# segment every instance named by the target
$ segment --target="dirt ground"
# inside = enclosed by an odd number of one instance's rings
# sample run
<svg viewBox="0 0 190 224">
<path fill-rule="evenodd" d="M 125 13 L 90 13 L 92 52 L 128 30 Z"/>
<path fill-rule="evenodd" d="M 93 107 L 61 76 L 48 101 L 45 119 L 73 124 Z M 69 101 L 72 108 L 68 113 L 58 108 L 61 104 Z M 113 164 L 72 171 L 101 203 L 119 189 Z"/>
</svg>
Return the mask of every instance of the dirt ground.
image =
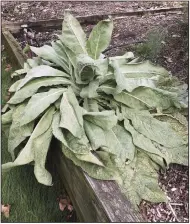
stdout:
<svg viewBox="0 0 190 224">
<path fill-rule="evenodd" d="M 155 31 L 160 34 L 158 38 L 151 41 L 160 41 L 161 45 L 160 49 L 152 60 L 168 69 L 174 75 L 178 77 L 183 81 L 188 82 L 188 27 L 183 10 L 178 12 L 170 12 L 151 15 L 127 17 L 120 19 L 114 21 L 114 26 L 113 37 L 109 47 L 113 48 L 105 53 L 108 55 L 121 55 L 129 50 L 134 51 L 135 55 L 142 57 L 142 51 L 140 56 L 136 48 L 140 45 L 134 44 L 130 45 L 130 41 L 147 41 L 149 37 L 149 33 Z M 36 21 L 40 19 L 44 19 L 63 18 L 64 10 L 69 7 L 73 15 L 82 15 L 103 14 L 123 12 L 128 11 L 150 9 L 168 7 L 177 7 L 183 4 L 179 2 L 145 2 L 141 1 L 137 2 L 54 2 L 18 2 L 2 2 L 2 20 L 10 22 L 27 21 Z M 165 203 L 154 204 L 143 201 L 140 207 L 144 218 L 149 222 L 189 222 L 189 214 L 188 203 L 189 187 L 188 183 L 189 178 L 188 167 L 177 165 L 171 165 L 169 169 L 164 173 L 160 174 L 159 184 L 168 195 L 170 203 L 166 205 Z M 60 34 L 61 30 L 49 30 L 45 32 L 35 32 L 35 30 L 29 31 L 34 33 L 34 37 L 30 43 L 35 46 L 41 46 L 45 43 L 50 44 L 52 40 L 56 40 L 56 34 Z M 26 41 L 23 37 L 23 33 L 15 36 L 24 49 Z M 88 36 L 94 25 L 89 24 L 83 27 Z M 126 46 L 116 47 L 121 44 Z"/>
</svg>

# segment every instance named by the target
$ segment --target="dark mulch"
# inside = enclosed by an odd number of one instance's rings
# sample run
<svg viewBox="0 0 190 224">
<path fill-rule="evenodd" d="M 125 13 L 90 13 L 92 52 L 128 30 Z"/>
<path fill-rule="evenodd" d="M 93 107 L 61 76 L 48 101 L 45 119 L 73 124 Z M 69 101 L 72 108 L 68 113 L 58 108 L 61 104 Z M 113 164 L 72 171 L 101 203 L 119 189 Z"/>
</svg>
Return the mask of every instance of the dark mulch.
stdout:
<svg viewBox="0 0 190 224">
<path fill-rule="evenodd" d="M 119 12 L 138 10 L 149 9 L 165 7 L 179 6 L 181 4 L 178 2 L 148 2 L 140 2 L 142 1 L 136 2 L 109 2 L 105 1 L 99 2 L 101 1 L 81 2 L 79 1 L 75 2 L 63 1 L 65 2 L 57 1 L 26 1 L 28 2 L 20 1 L 14 1 L 10 2 L 2 2 L 2 17 L 3 21 L 34 21 L 42 19 L 46 19 L 63 18 L 64 10 L 68 8 L 72 11 L 73 15 L 80 15 L 82 16 L 96 14 L 105 14 Z"/>
<path fill-rule="evenodd" d="M 172 164 L 165 172 L 160 174 L 159 180 L 159 184 L 162 189 L 167 195 L 169 202 L 170 203 L 160 203 L 154 204 L 149 202 L 143 201 L 142 202 L 140 208 L 144 218 L 149 222 L 189 222 L 189 180 L 189 168 L 187 167 L 175 164 Z"/>
</svg>

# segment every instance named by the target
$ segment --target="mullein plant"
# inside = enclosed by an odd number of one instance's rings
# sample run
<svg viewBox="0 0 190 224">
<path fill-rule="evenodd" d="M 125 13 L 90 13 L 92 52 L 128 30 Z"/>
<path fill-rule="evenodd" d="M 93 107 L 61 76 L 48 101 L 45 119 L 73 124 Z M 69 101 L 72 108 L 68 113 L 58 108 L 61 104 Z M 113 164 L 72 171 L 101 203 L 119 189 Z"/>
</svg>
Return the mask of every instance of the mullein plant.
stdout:
<svg viewBox="0 0 190 224">
<path fill-rule="evenodd" d="M 19 80 L 12 85 L 9 90 L 13 95 L 7 103 L 8 109 L 2 116 L 2 124 L 10 124 L 8 143 L 8 150 L 12 156 L 12 161 L 2 165 L 3 172 L 7 172 L 14 167 L 34 163 L 34 174 L 39 183 L 46 185 L 52 185 L 52 177 L 45 167 L 46 159 L 52 138 L 55 137 L 60 144 L 63 154 L 91 177 L 103 180 L 115 180 L 119 185 L 122 191 L 137 209 L 142 199 L 153 202 L 167 202 L 167 196 L 160 188 L 158 184 L 158 170 L 167 168 L 170 163 L 188 165 L 188 144 L 187 121 L 184 114 L 188 107 L 187 96 L 187 85 L 181 82 L 170 74 L 167 70 L 148 61 L 139 61 L 132 52 L 128 52 L 121 56 L 107 57 L 101 53 L 108 47 L 112 36 L 113 24 L 112 19 L 100 21 L 93 29 L 88 39 L 79 23 L 70 13 L 66 11 L 62 27 L 62 34 L 58 36 L 58 40 L 38 48 L 30 46 L 30 49 L 38 56 L 27 60 L 23 68 L 14 72 L 11 77 L 20 76 Z M 21 150 L 18 146 L 26 142 L 25 146 Z M 15 154 L 15 149 L 20 149 L 19 153 Z"/>
</svg>

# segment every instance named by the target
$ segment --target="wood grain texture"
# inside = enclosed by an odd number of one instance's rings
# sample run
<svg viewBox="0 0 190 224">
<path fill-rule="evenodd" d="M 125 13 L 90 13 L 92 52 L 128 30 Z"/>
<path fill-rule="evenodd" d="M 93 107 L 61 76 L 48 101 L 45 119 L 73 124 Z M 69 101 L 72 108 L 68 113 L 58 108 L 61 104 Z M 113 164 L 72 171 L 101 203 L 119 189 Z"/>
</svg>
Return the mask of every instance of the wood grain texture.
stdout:
<svg viewBox="0 0 190 224">
<path fill-rule="evenodd" d="M 130 203 L 127 199 L 121 192 L 116 182 L 112 181 L 105 181 L 97 180 L 88 176 L 81 168 L 74 165 L 72 161 L 66 158 L 58 147 L 56 146 L 53 151 L 54 156 L 54 161 L 57 165 L 57 169 L 63 182 L 66 189 L 77 213 L 78 217 L 81 222 L 144 222 L 140 214 L 132 208 Z"/>
<path fill-rule="evenodd" d="M 9 30 L 3 28 L 2 31 L 2 44 L 4 44 L 7 52 L 8 52 L 9 56 L 9 59 L 12 65 L 17 68 L 22 68 L 27 58 L 23 53 L 21 48 L 19 44 L 15 39 L 12 34 L 11 34 Z"/>
</svg>

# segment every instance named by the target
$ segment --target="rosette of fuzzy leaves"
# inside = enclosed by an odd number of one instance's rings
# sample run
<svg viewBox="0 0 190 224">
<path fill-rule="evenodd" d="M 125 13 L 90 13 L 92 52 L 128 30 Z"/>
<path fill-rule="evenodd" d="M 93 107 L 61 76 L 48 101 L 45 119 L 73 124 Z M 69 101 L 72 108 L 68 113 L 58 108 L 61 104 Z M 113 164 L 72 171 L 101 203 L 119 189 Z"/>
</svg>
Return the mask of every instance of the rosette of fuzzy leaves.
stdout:
<svg viewBox="0 0 190 224">
<path fill-rule="evenodd" d="M 14 167 L 34 162 L 34 174 L 39 182 L 46 185 L 52 185 L 52 175 L 46 170 L 45 165 L 48 150 L 53 136 L 61 143 L 62 151 L 66 157 L 94 178 L 105 180 L 113 180 L 117 181 L 122 190 L 136 207 L 142 199 L 154 202 L 166 201 L 166 196 L 158 186 L 158 172 L 160 168 L 164 169 L 171 163 L 188 164 L 187 135 L 187 123 L 185 118 L 180 112 L 187 108 L 187 86 L 170 75 L 164 68 L 155 65 L 148 61 L 139 62 L 134 56 L 132 52 L 128 52 L 122 56 L 107 57 L 101 53 L 107 48 L 110 42 L 113 28 L 113 21 L 109 19 L 99 22 L 93 29 L 88 39 L 78 21 L 66 11 L 61 34 L 58 41 L 52 42 L 51 46 L 47 45 L 38 48 L 30 47 L 37 56 L 26 61 L 23 69 L 14 72 L 11 77 L 20 76 L 21 78 L 12 85 L 9 90 L 13 94 L 7 104 L 9 109 L 2 117 L 2 124 L 10 124 L 10 129 L 8 143 L 8 149 L 12 156 L 13 161 L 2 165 L 2 171 L 7 171 Z M 15 155 L 15 150 L 23 142 L 27 144 Z"/>
</svg>

